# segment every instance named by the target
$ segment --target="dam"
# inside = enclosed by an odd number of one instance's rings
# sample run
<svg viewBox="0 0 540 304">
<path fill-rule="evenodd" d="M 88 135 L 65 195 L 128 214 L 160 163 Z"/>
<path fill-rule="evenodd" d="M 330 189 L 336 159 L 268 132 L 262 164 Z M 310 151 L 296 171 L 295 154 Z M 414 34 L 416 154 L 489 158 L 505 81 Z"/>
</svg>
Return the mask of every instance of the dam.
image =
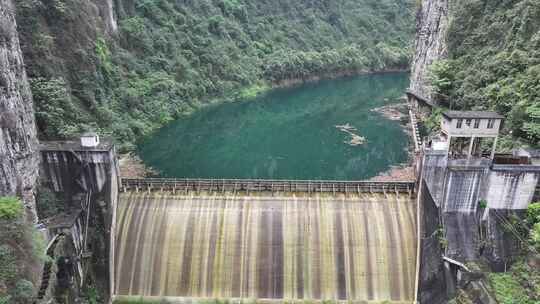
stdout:
<svg viewBox="0 0 540 304">
<path fill-rule="evenodd" d="M 282 303 L 286 302 L 381 303 L 445 303 L 457 281 L 468 283 L 476 275 L 462 266 L 469 261 L 487 260 L 495 271 L 503 271 L 520 250 L 519 240 L 507 235 L 505 222 L 524 211 L 530 203 L 540 198 L 540 153 L 523 148 L 510 155 L 496 154 L 493 159 L 478 154 L 471 139 L 465 158 L 434 139 L 417 146 L 416 168 L 418 180 L 379 182 L 365 181 L 228 179 L 120 178 L 114 145 L 106 140 L 99 142 L 96 135 L 92 135 L 95 146 L 75 141 L 46 142 L 41 145 L 43 184 L 66 199 L 66 210 L 41 223 L 51 245 L 47 254 L 56 259 L 58 270 L 45 269 L 40 290 L 42 296 L 63 290 L 66 281 L 82 288 L 89 282 L 88 268 L 99 277 L 111 303 Z"/>
<path fill-rule="evenodd" d="M 271 301 L 297 300 L 410 303 L 414 297 L 417 241 L 416 200 L 410 195 L 415 183 L 321 182 L 300 182 L 240 181 L 233 183 L 238 190 L 232 189 L 233 182 L 141 180 L 137 181 L 123 180 L 117 208 L 115 241 L 114 294 L 117 299 L 127 296 L 176 301 L 214 299 L 253 299 Z"/>
</svg>

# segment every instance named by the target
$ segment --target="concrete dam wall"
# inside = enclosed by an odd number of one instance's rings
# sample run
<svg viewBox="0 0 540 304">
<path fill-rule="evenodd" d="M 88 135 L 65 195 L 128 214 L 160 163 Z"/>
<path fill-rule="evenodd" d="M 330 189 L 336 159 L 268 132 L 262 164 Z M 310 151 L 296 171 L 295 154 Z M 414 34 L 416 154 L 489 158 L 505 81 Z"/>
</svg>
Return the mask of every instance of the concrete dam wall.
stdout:
<svg viewBox="0 0 540 304">
<path fill-rule="evenodd" d="M 447 156 L 439 151 L 425 151 L 422 171 L 428 188 L 437 206 L 442 208 L 442 212 L 460 212 L 475 213 L 481 200 L 485 200 L 489 209 L 516 210 L 524 210 L 533 199 L 537 188 L 540 187 L 540 165 L 505 165 L 493 164 L 488 160 L 484 159 L 462 160 L 449 160 Z"/>
<path fill-rule="evenodd" d="M 279 193 L 261 192 L 248 195 L 214 192 L 200 193 L 190 192 L 174 195 L 170 192 L 128 192 L 120 194 L 116 221 L 115 262 L 115 296 L 130 296 L 209 299 L 224 298 L 241 298 L 278 300 L 289 299 L 368 301 L 387 301 L 409 303 L 414 299 L 414 291 L 416 264 L 416 202 L 407 194 L 335 194 Z"/>
<path fill-rule="evenodd" d="M 444 154 L 439 151 L 428 151 L 424 153 L 423 166 L 423 173 L 427 189 L 432 197 L 439 211 L 446 243 L 444 255 L 451 258 L 462 262 L 475 261 L 484 256 L 490 262 L 490 266 L 494 269 L 501 269 L 519 253 L 519 247 L 514 240 L 513 236 L 505 232 L 504 223 L 516 216 L 520 217 L 524 214 L 527 207 L 533 200 L 540 181 L 540 166 L 532 164 L 524 165 L 499 164 L 487 159 L 450 159 Z"/>
<path fill-rule="evenodd" d="M 74 252 L 69 251 L 64 253 L 67 257 L 85 255 L 85 259 L 78 259 L 76 269 L 62 270 L 68 274 L 79 273 L 76 285 L 82 289 L 82 285 L 90 278 L 94 280 L 103 297 L 108 297 L 112 292 L 113 283 L 110 279 L 114 262 L 114 236 L 119 183 L 115 149 L 110 140 L 104 140 L 96 147 L 82 147 L 80 141 L 58 141 L 44 142 L 40 143 L 41 157 L 41 185 L 47 187 L 65 200 L 64 205 L 65 211 L 57 215 L 67 219 L 64 224 L 75 222 L 74 215 L 84 217 L 85 230 L 72 229 L 57 229 L 46 224 L 50 237 L 63 233 L 85 246 L 75 247 Z M 85 203 L 81 203 L 81 197 L 87 197 Z M 86 270 L 80 272 L 77 267 Z M 66 280 L 72 280 L 69 276 Z"/>
<path fill-rule="evenodd" d="M 486 192 L 485 196 L 490 208 L 497 209 L 504 209 L 519 210 L 526 209 L 528 205 L 533 199 L 536 189 L 539 185 L 540 181 L 540 166 L 529 166 L 524 169 L 519 166 L 495 166 L 490 173 L 488 182 L 490 187 Z"/>
</svg>

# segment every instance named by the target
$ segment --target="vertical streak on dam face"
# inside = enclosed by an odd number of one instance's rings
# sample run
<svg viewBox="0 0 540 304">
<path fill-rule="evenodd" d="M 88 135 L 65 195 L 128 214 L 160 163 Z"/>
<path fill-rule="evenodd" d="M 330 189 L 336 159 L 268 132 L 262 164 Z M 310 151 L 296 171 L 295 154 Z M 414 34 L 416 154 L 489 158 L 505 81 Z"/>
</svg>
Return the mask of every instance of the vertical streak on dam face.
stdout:
<svg viewBox="0 0 540 304">
<path fill-rule="evenodd" d="M 129 193 L 121 193 L 117 215 L 115 294 L 149 297 L 226 298 L 345 300 L 358 301 L 409 301 L 413 299 L 416 238 L 415 205 L 408 196 L 368 194 L 357 195 L 295 194 L 270 195 L 261 193 L 249 196 L 217 193 L 176 195 L 168 193 Z"/>
</svg>

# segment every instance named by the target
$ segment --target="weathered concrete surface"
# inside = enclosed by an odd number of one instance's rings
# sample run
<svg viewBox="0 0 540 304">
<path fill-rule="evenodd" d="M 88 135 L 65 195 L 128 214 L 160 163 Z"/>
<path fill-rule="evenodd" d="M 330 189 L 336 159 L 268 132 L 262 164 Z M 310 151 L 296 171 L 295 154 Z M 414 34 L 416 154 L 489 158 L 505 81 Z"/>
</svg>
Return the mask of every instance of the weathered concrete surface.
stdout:
<svg viewBox="0 0 540 304">
<path fill-rule="evenodd" d="M 38 156 L 36 152 L 37 142 L 36 131 L 32 101 L 32 97 L 24 66 L 23 59 L 21 52 L 14 13 L 14 6 L 11 0 L 0 0 L 0 195 L 16 195 L 23 198 L 24 203 L 27 208 L 27 213 L 30 221 L 35 221 L 36 217 L 34 191 L 38 174 Z"/>
<path fill-rule="evenodd" d="M 435 61 L 447 57 L 446 33 L 448 25 L 449 0 L 423 0 L 417 13 L 416 28 L 415 51 L 411 68 L 411 90 L 427 98 L 432 99 L 432 91 L 428 84 L 428 67 Z"/>
<path fill-rule="evenodd" d="M 425 151 L 424 156 L 423 163 L 423 177 L 426 182 L 426 186 L 428 189 L 436 205 L 440 207 L 442 204 L 442 199 L 444 191 L 446 171 L 447 167 L 448 160 L 447 156 L 445 152 L 435 151 Z"/>
<path fill-rule="evenodd" d="M 113 287 L 112 283 L 109 279 L 114 263 L 114 242 L 115 228 L 114 221 L 118 196 L 118 169 L 115 149 L 112 144 L 101 145 L 94 149 L 82 149 L 77 141 L 64 142 L 45 142 L 41 144 L 42 170 L 42 179 L 44 184 L 50 187 L 53 191 L 61 193 L 67 198 L 66 202 L 70 207 L 81 206 L 78 201 L 69 199 L 82 195 L 89 195 L 89 223 L 90 229 L 88 243 L 92 253 L 92 263 L 85 275 L 91 278 L 99 291 L 102 298 L 108 298 Z"/>
<path fill-rule="evenodd" d="M 424 156 L 423 163 L 423 175 L 429 190 L 437 206 L 441 207 L 442 212 L 476 212 L 479 206 L 479 202 L 484 199 L 487 203 L 487 207 L 494 209 L 504 209 L 521 210 L 526 209 L 533 200 L 536 190 L 540 182 L 540 166 L 530 165 L 491 165 L 490 159 L 465 159 L 449 160 L 444 152 L 426 150 Z"/>
<path fill-rule="evenodd" d="M 477 169 L 454 169 L 448 168 L 446 174 L 443 208 L 444 212 L 456 212 L 475 213 L 479 202 L 481 198 L 481 188 L 483 183 L 485 182 L 486 170 L 481 168 Z"/>
<path fill-rule="evenodd" d="M 481 253 L 489 262 L 493 270 L 498 271 L 506 271 L 510 262 L 515 260 L 515 257 L 522 253 L 521 242 L 516 238 L 514 232 L 511 231 L 519 226 L 513 224 L 509 225 L 509 223 L 514 223 L 514 219 L 519 218 L 524 218 L 526 214 L 526 210 L 507 210 L 489 209 L 487 212 L 487 218 L 485 222 L 486 230 L 487 230 L 485 242 L 487 245 Z"/>
<path fill-rule="evenodd" d="M 110 172 L 112 163 L 109 151 L 99 152 L 83 152 L 61 151 L 42 151 L 42 164 L 44 177 L 50 184 L 50 188 L 56 192 L 64 192 L 68 198 L 77 193 L 84 193 L 88 192 L 97 193 L 101 193 L 110 178 Z"/>
<path fill-rule="evenodd" d="M 540 165 L 537 172 L 523 166 L 516 166 L 512 168 L 499 169 L 495 167 L 490 173 L 488 178 L 489 188 L 485 195 L 489 208 L 498 209 L 512 209 L 512 210 L 527 209 L 528 205 L 533 199 L 535 191 L 540 179 Z"/>
<path fill-rule="evenodd" d="M 479 250 L 479 222 L 475 212 L 467 212 L 458 211 L 454 212 L 445 212 L 442 214 L 445 231 L 444 239 L 445 239 L 447 243 L 445 251 L 445 256 L 461 262 L 476 261 L 480 255 Z"/>
<path fill-rule="evenodd" d="M 446 282 L 443 265 L 442 254 L 442 245 L 439 238 L 439 230 L 440 226 L 439 215 L 439 210 L 435 202 L 428 189 L 427 182 L 423 180 L 421 186 L 422 187 L 420 200 L 421 216 L 421 221 L 420 225 L 421 231 L 421 257 L 418 292 L 418 299 L 419 303 L 434 304 L 444 303 L 447 298 L 446 293 Z"/>
</svg>

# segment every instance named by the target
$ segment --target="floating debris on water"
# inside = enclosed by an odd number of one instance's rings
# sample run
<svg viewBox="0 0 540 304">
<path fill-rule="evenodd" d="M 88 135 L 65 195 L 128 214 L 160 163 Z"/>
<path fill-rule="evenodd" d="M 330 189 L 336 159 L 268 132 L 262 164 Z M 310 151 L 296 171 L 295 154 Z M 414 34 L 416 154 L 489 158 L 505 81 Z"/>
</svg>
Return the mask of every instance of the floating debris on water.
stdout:
<svg viewBox="0 0 540 304">
<path fill-rule="evenodd" d="M 356 134 L 349 134 L 352 136 L 351 140 L 347 141 L 345 141 L 345 143 L 351 146 L 356 146 L 364 144 L 366 140 L 365 137 L 360 136 Z"/>
<path fill-rule="evenodd" d="M 391 120 L 398 121 L 399 121 L 407 117 L 407 113 L 408 109 L 407 107 L 407 103 L 398 103 L 400 104 L 396 104 L 386 105 L 381 107 L 375 108 L 370 111 L 375 112 L 382 114 L 385 117 Z"/>
<path fill-rule="evenodd" d="M 346 132 L 353 131 L 357 131 L 357 128 L 356 128 L 348 123 L 344 124 L 346 125 L 336 125 L 335 127 L 342 131 Z"/>
<path fill-rule="evenodd" d="M 350 135 L 352 139 L 344 141 L 344 143 L 349 145 L 352 146 L 357 146 L 365 144 L 366 140 L 366 138 L 355 133 L 353 133 L 357 131 L 357 128 L 353 126 L 349 123 L 347 123 L 343 125 L 336 125 L 335 127 L 341 131 L 346 133 Z"/>
</svg>

